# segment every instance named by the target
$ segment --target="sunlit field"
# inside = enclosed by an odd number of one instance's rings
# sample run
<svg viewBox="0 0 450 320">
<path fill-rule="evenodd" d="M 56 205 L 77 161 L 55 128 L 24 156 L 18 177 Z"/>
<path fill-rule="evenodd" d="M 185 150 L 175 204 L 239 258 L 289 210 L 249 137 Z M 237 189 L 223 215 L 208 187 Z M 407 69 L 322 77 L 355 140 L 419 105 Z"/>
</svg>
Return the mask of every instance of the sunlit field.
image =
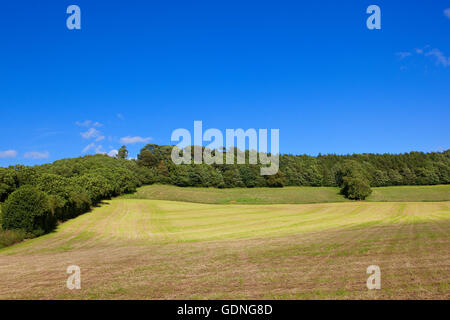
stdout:
<svg viewBox="0 0 450 320">
<path fill-rule="evenodd" d="M 168 185 L 160 185 L 156 184 L 139 188 L 137 192 L 133 194 L 128 194 L 123 197 L 128 198 L 168 200 L 202 203 L 229 204 L 239 203 L 237 204 L 288 204 L 337 202 L 350 201 L 340 194 L 340 189 L 336 187 L 295 187 L 273 188 L 231 188 L 225 189 L 209 188 L 179 187 Z M 437 185 L 435 186 L 396 186 L 372 188 L 373 192 L 367 199 L 367 201 L 450 201 L 450 185 Z"/>
<path fill-rule="evenodd" d="M 5 299 L 203 299 L 425 299 L 450 299 L 449 281 L 450 255 L 450 202 L 355 202 L 304 204 L 243 205 L 235 204 L 207 204 L 141 199 L 115 199 L 106 202 L 92 211 L 60 225 L 53 233 L 0 250 L 0 298 Z M 366 288 L 366 268 L 373 264 L 381 266 L 382 289 L 370 291 Z M 82 289 L 70 291 L 66 287 L 66 267 L 77 264 L 81 269 Z"/>
</svg>

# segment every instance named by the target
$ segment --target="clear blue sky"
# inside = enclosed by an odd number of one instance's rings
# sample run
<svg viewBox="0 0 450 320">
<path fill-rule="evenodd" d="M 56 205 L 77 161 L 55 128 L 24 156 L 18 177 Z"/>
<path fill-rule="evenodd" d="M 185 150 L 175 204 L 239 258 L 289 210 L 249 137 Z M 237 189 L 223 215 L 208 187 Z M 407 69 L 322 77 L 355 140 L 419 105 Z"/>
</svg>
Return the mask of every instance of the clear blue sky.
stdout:
<svg viewBox="0 0 450 320">
<path fill-rule="evenodd" d="M 450 148 L 450 9 L 450 1 L 248 1 L 242 0 L 162 1 L 33 1 L 2 1 L 0 12 L 0 167 L 18 163 L 38 164 L 63 158 L 118 149 L 126 140 L 132 157 L 149 141 L 158 144 L 169 144 L 172 131 L 177 128 L 192 129 L 194 120 L 202 120 L 204 128 L 280 128 L 280 152 L 295 154 L 385 152 L 438 151 Z M 365 10 L 371 3 L 381 7 L 381 30 L 367 30 Z M 66 9 L 71 3 L 81 7 L 81 30 L 68 30 L 66 26 Z"/>
</svg>

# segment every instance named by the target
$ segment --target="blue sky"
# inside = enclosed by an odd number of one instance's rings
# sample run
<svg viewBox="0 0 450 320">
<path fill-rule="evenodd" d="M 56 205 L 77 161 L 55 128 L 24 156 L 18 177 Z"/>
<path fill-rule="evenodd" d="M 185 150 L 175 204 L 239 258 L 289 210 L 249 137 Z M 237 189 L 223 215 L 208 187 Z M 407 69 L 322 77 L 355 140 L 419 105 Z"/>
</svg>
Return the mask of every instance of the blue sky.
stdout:
<svg viewBox="0 0 450 320">
<path fill-rule="evenodd" d="M 234 1 L 81 1 L 17 1 L 2 1 L 0 16 L 0 166 L 22 163 L 28 165 L 49 162 L 62 158 L 115 150 L 125 143 L 134 157 L 146 143 L 169 144 L 172 131 L 178 128 L 193 130 L 193 120 L 202 120 L 204 129 L 251 128 L 280 128 L 280 152 L 297 154 L 383 152 L 440 151 L 449 148 L 450 82 L 450 19 L 450 1 Z M 367 30 L 365 9 L 373 3 L 381 7 L 381 30 Z M 81 7 L 81 30 L 68 30 L 66 26 L 66 9 L 71 3 Z"/>
</svg>

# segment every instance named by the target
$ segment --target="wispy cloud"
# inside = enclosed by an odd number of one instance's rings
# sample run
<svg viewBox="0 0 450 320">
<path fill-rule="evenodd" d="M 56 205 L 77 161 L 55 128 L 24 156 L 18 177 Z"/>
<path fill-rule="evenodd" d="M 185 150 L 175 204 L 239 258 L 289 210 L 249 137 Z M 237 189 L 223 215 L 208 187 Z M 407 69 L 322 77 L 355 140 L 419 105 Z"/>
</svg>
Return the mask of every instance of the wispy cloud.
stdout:
<svg viewBox="0 0 450 320">
<path fill-rule="evenodd" d="M 76 125 L 82 127 L 101 127 L 104 125 L 99 122 L 96 121 L 94 122 L 90 120 L 86 120 L 82 122 L 76 121 L 78 122 L 75 122 Z"/>
<path fill-rule="evenodd" d="M 412 55 L 412 53 L 410 52 L 398 52 L 395 54 L 401 58 L 399 59 L 403 59 L 407 57 Z"/>
<path fill-rule="evenodd" d="M 50 155 L 48 151 L 42 152 L 34 151 L 30 151 L 32 152 L 27 152 L 24 154 L 24 158 L 33 159 L 45 159 L 50 157 Z"/>
<path fill-rule="evenodd" d="M 396 55 L 400 57 L 401 60 L 411 56 L 414 54 L 417 55 L 422 55 L 428 57 L 433 57 L 436 63 L 436 65 L 441 65 L 445 67 L 446 67 L 450 66 L 450 57 L 445 56 L 443 52 L 436 48 L 430 49 L 430 48 L 429 44 L 423 48 L 417 48 L 411 51 L 409 51 L 397 52 Z"/>
<path fill-rule="evenodd" d="M 95 147 L 95 153 L 98 154 L 105 154 L 104 149 L 103 151 L 103 146 L 101 145 L 99 145 Z"/>
<path fill-rule="evenodd" d="M 127 137 L 122 137 L 120 140 L 121 143 L 126 144 L 144 143 L 148 143 L 148 142 L 153 139 L 150 137 L 142 138 L 144 137 L 136 136 L 133 137 L 129 136 L 125 136 Z"/>
<path fill-rule="evenodd" d="M 120 113 L 118 113 L 117 115 L 117 119 L 118 118 L 121 120 L 125 120 L 125 117 Z"/>
<path fill-rule="evenodd" d="M 102 145 L 99 145 L 94 142 L 93 142 L 89 144 L 82 150 L 82 153 L 87 153 L 91 150 L 92 150 L 97 154 L 106 154 L 106 152 L 104 150 Z"/>
<path fill-rule="evenodd" d="M 91 143 L 87 145 L 82 151 L 84 153 L 88 152 L 89 150 L 95 147 L 95 143 Z"/>
<path fill-rule="evenodd" d="M 94 128 L 91 128 L 85 132 L 82 132 L 80 133 L 83 138 L 85 139 L 100 138 L 101 136 L 101 132 Z"/>
<path fill-rule="evenodd" d="M 443 12 L 445 16 L 449 19 L 450 19 L 450 8 L 446 8 Z"/>
<path fill-rule="evenodd" d="M 435 57 L 437 66 L 438 65 L 442 65 L 445 67 L 450 66 L 450 58 L 445 56 L 439 49 L 432 49 L 432 50 L 426 53 L 425 52 L 425 56 L 431 56 Z"/>
<path fill-rule="evenodd" d="M 0 158 L 15 158 L 17 155 L 18 154 L 17 151 L 13 150 L 7 150 L 3 151 L 0 151 Z"/>
</svg>

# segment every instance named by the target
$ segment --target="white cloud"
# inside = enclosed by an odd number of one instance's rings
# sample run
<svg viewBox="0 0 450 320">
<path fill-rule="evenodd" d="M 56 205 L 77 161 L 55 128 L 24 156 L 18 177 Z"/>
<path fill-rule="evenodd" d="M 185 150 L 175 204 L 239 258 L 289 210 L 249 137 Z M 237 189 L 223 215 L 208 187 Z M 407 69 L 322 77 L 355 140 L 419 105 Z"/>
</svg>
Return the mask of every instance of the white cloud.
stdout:
<svg viewBox="0 0 450 320">
<path fill-rule="evenodd" d="M 411 56 L 411 53 L 409 52 L 397 52 L 396 55 L 397 55 L 401 58 L 399 59 L 404 59 L 406 57 Z"/>
<path fill-rule="evenodd" d="M 144 143 L 148 143 L 148 142 L 153 139 L 150 137 L 142 138 L 144 137 L 137 136 L 133 137 L 129 136 L 125 137 L 122 137 L 120 140 L 121 143 L 126 144 Z"/>
<path fill-rule="evenodd" d="M 95 141 L 99 142 L 100 141 L 104 140 L 105 138 L 105 136 L 101 136 L 97 137 Z"/>
<path fill-rule="evenodd" d="M 430 50 L 430 47 L 431 46 L 427 45 L 423 48 L 417 48 L 415 49 L 411 52 L 406 51 L 404 52 L 398 52 L 395 54 L 401 58 L 399 59 L 403 59 L 407 57 L 412 56 L 413 53 L 417 55 L 421 55 L 429 57 L 434 57 L 437 65 L 441 65 L 445 67 L 450 66 L 450 57 L 445 56 L 439 49 L 435 48 Z"/>
<path fill-rule="evenodd" d="M 82 122 L 77 121 L 75 124 L 78 126 L 85 127 L 91 127 L 89 126 L 96 127 L 101 127 L 104 125 L 100 123 L 96 121 L 97 122 L 94 122 L 90 120 L 86 120 Z"/>
<path fill-rule="evenodd" d="M 125 117 L 120 113 L 118 113 L 117 115 L 117 119 L 118 118 L 121 120 L 125 120 Z"/>
<path fill-rule="evenodd" d="M 436 64 L 441 64 L 445 67 L 450 66 L 450 58 L 445 56 L 440 50 L 435 48 L 425 54 L 425 56 L 434 56 L 436 59 Z"/>
<path fill-rule="evenodd" d="M 118 150 L 113 149 L 113 150 L 110 151 L 106 154 L 111 157 L 115 157 L 118 153 Z"/>
<path fill-rule="evenodd" d="M 81 136 L 85 139 L 97 138 L 101 137 L 101 132 L 94 128 L 91 128 L 85 132 L 81 132 Z"/>
<path fill-rule="evenodd" d="M 30 151 L 32 152 L 27 152 L 24 154 L 24 158 L 35 159 L 44 159 L 49 158 L 50 155 L 48 151 L 42 152 L 34 151 Z"/>
<path fill-rule="evenodd" d="M 4 151 L 0 151 L 0 158 L 15 158 L 17 155 L 18 154 L 17 151 L 13 150 L 8 150 Z"/>
<path fill-rule="evenodd" d="M 450 8 L 448 8 L 443 11 L 443 12 L 446 17 L 450 19 Z"/>
<path fill-rule="evenodd" d="M 106 154 L 106 152 L 104 150 L 102 145 L 98 145 L 94 142 L 93 142 L 88 145 L 82 150 L 83 153 L 87 153 L 88 151 L 92 150 L 97 154 Z"/>
<path fill-rule="evenodd" d="M 89 150 L 95 147 L 95 143 L 91 143 L 85 147 L 82 151 L 84 153 L 88 152 Z"/>
</svg>

